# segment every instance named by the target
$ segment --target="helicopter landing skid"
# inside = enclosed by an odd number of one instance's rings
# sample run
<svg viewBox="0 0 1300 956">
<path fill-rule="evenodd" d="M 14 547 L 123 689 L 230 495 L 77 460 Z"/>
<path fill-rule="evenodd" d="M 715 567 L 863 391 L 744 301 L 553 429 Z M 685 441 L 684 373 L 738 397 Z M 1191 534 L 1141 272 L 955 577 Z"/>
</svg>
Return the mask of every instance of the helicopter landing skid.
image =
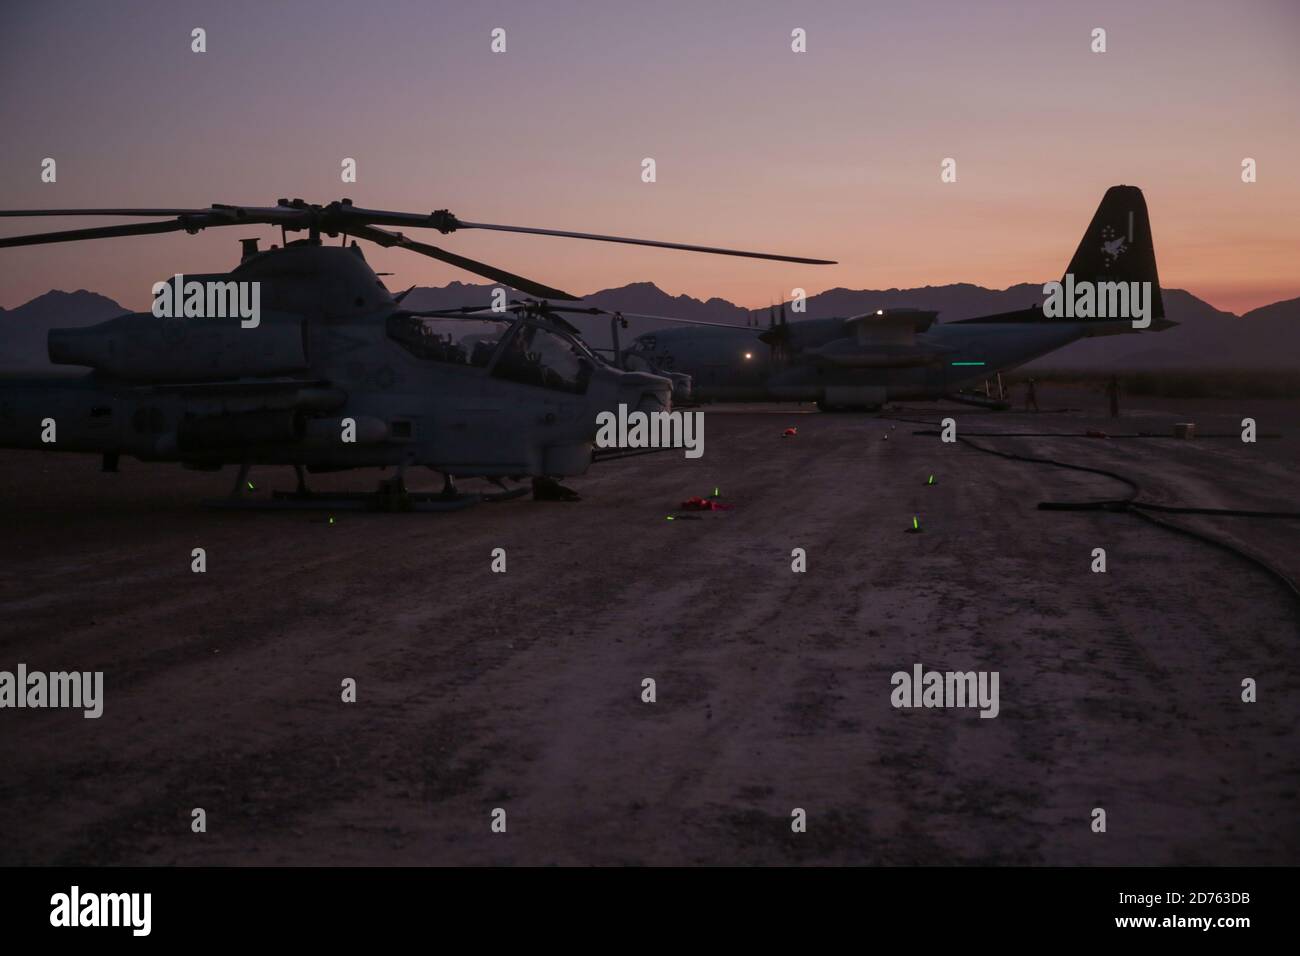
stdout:
<svg viewBox="0 0 1300 956">
<path fill-rule="evenodd" d="M 223 510 L 416 512 L 442 512 L 459 510 L 481 502 L 493 503 L 518 498 L 530 493 L 530 488 L 515 488 L 497 492 L 473 494 L 430 492 L 412 492 L 382 485 L 377 492 L 303 493 L 295 491 L 273 491 L 270 499 L 263 498 L 233 497 L 203 501 L 205 507 Z"/>
</svg>

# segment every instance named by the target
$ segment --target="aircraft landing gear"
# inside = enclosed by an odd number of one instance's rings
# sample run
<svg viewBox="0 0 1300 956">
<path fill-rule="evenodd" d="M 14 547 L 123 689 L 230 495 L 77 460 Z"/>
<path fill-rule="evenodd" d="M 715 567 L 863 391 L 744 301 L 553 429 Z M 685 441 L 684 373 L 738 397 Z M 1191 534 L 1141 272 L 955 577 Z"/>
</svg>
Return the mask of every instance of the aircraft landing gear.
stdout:
<svg viewBox="0 0 1300 956">
<path fill-rule="evenodd" d="M 293 496 L 303 499 L 308 499 L 312 497 L 313 493 L 307 485 L 305 470 L 302 465 L 293 465 L 297 482 L 297 486 Z"/>
<path fill-rule="evenodd" d="M 399 468 L 399 473 L 393 478 L 380 481 L 375 496 L 375 503 L 378 510 L 384 512 L 408 512 L 414 510 L 411 497 L 404 483 L 404 479 Z"/>
<path fill-rule="evenodd" d="M 242 498 L 244 492 L 248 484 L 248 478 L 251 466 L 247 461 L 241 464 L 229 497 L 236 500 Z"/>
<path fill-rule="evenodd" d="M 269 499 L 242 496 L 247 484 L 248 465 L 242 465 L 235 487 L 227 498 L 204 501 L 205 506 L 227 510 L 374 511 L 392 513 L 453 511 L 482 502 L 499 502 L 520 497 L 527 493 L 527 487 L 507 489 L 492 493 L 460 493 L 453 476 L 444 473 L 444 488 L 439 492 L 411 492 L 404 483 L 405 464 L 401 464 L 392 478 L 381 480 L 375 492 L 313 492 L 307 487 L 305 469 L 301 466 L 294 466 L 298 484 L 295 491 L 274 490 Z"/>
</svg>

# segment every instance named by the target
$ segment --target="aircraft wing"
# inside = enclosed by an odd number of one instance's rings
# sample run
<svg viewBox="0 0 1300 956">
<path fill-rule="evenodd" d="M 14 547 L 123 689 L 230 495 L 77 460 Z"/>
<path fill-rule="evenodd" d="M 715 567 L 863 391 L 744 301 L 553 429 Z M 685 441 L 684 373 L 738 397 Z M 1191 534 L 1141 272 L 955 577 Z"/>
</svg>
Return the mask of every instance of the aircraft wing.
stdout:
<svg viewBox="0 0 1300 956">
<path fill-rule="evenodd" d="M 896 346 L 910 346 L 914 344 L 916 334 L 926 332 L 937 317 L 938 312 L 908 309 L 888 309 L 849 317 L 845 321 L 845 330 L 851 330 L 859 344 L 871 346 L 885 345 Z"/>
</svg>

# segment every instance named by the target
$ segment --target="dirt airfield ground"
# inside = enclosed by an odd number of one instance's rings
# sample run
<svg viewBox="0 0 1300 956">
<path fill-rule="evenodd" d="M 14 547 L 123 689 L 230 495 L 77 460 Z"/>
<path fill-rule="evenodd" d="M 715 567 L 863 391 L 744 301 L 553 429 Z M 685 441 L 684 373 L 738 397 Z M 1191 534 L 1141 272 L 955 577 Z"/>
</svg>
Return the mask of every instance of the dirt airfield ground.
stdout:
<svg viewBox="0 0 1300 956">
<path fill-rule="evenodd" d="M 1119 497 L 1125 489 L 1107 478 L 1003 459 L 912 433 L 922 426 L 869 415 L 809 413 L 807 406 L 709 408 L 702 460 L 667 453 L 602 464 L 574 483 L 582 503 L 503 502 L 449 514 L 255 513 L 204 511 L 198 500 L 224 494 L 233 478 L 126 460 L 119 475 L 100 475 L 94 458 L 0 451 L 0 669 L 104 670 L 104 716 L 88 721 L 75 711 L 5 710 L 0 717 L 0 864 L 594 864 L 751 863 L 1300 864 L 1300 684 L 1298 606 L 1274 580 L 1234 555 L 1123 514 L 1039 512 L 1038 501 Z M 983 438 L 986 446 L 1114 469 L 1140 480 L 1147 501 L 1295 511 L 1300 483 L 1300 402 L 1131 400 L 1118 424 L 1104 418 L 1100 393 L 1046 388 L 1041 404 L 1086 409 L 1037 415 L 919 404 L 893 414 L 930 421 L 952 414 L 961 431 L 1167 431 L 1173 421 L 1195 420 L 1202 431 L 1235 432 L 1247 414 L 1282 440 Z M 975 710 L 891 708 L 891 674 L 919 662 L 929 669 L 999 671 L 1000 716 L 981 720 Z M 1300 578 L 1300 521 L 1180 519 L 1243 544 Z M 664 520 L 681 500 L 718 489 L 735 510 L 701 520 Z M 315 479 L 319 489 L 372 488 L 378 472 Z M 292 487 L 288 468 L 253 472 L 260 489 Z M 1108 574 L 1089 572 L 1094 547 L 1107 549 Z M 1258 703 L 1240 702 L 1242 678 L 1258 680 Z M 508 573 L 490 573 L 491 550 L 507 549 Z M 342 678 L 356 678 L 358 703 L 340 702 Z M 190 572 L 193 547 L 207 549 L 207 573 Z M 794 547 L 807 549 L 808 573 L 791 573 Z M 807 810 L 807 833 L 791 833 L 791 809 Z M 508 832 L 492 834 L 490 812 L 506 808 Z M 206 809 L 208 832 L 190 832 L 193 807 Z M 640 701 L 644 677 L 657 681 L 657 703 Z M 1107 833 L 1089 829 L 1095 807 L 1107 811 Z"/>
</svg>

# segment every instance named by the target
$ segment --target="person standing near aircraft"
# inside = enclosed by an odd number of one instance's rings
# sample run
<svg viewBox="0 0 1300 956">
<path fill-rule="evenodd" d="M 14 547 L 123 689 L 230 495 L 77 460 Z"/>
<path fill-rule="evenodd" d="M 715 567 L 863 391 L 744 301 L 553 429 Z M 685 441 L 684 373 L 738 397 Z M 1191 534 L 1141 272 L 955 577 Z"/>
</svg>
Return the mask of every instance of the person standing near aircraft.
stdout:
<svg viewBox="0 0 1300 956">
<path fill-rule="evenodd" d="M 1029 411 L 1031 406 L 1034 412 L 1038 412 L 1039 408 L 1036 395 L 1036 386 L 1035 379 L 1031 378 L 1027 380 L 1025 399 L 1025 411 Z"/>
</svg>

